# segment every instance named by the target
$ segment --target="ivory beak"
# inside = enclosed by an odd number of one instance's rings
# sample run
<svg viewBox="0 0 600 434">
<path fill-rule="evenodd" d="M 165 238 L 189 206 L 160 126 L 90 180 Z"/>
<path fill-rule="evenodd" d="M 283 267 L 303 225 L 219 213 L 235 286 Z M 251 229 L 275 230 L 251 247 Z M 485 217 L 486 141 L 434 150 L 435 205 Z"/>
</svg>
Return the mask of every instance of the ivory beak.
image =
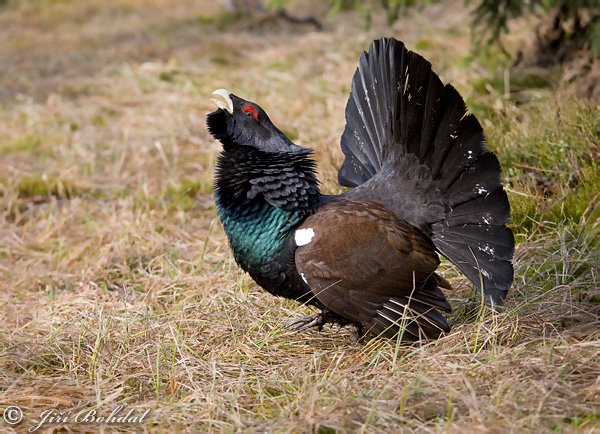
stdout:
<svg viewBox="0 0 600 434">
<path fill-rule="evenodd" d="M 217 95 L 223 99 L 215 98 L 211 98 L 211 101 L 219 108 L 227 111 L 231 114 L 233 114 L 233 102 L 230 96 L 231 92 L 225 89 L 218 89 L 213 92 L 213 95 Z"/>
</svg>

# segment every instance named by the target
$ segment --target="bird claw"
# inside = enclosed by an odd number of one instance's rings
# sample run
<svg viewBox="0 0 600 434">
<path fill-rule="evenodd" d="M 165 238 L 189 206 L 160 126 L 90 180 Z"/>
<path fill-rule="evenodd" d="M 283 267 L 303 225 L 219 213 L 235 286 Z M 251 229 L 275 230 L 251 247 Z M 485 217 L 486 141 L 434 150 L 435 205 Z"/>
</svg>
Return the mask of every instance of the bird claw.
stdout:
<svg viewBox="0 0 600 434">
<path fill-rule="evenodd" d="M 318 331 L 322 330 L 324 325 L 328 323 L 337 324 L 340 328 L 347 325 L 351 325 L 350 338 L 351 342 L 357 342 L 365 337 L 366 334 L 361 323 L 354 323 L 346 321 L 342 318 L 337 316 L 328 310 L 323 310 L 321 312 L 295 319 L 283 325 L 283 328 L 288 328 L 298 333 L 313 327 L 317 327 Z"/>
<path fill-rule="evenodd" d="M 318 313 L 316 314 L 310 315 L 295 319 L 283 325 L 284 328 L 288 328 L 294 331 L 299 332 L 303 331 L 310 328 L 317 326 L 320 331 L 324 323 L 324 319 L 322 313 Z"/>
</svg>

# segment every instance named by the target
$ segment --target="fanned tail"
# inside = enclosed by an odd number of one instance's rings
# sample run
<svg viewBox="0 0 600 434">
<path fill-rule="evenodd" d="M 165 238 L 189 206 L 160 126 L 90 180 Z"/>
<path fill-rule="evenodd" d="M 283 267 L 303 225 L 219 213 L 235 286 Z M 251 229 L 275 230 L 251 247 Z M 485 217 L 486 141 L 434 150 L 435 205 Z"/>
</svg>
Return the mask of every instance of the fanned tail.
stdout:
<svg viewBox="0 0 600 434">
<path fill-rule="evenodd" d="M 482 289 L 487 299 L 495 304 L 502 304 L 513 279 L 513 265 L 514 237 L 506 225 L 510 215 L 510 204 L 501 183 L 501 170 L 496 156 L 485 149 L 483 131 L 477 119 L 466 111 L 463 99 L 451 85 L 444 86 L 429 62 L 394 39 L 380 39 L 372 43 L 368 53 L 363 53 L 352 83 L 352 92 L 346 108 L 346 127 L 340 144 L 346 157 L 338 175 L 340 184 L 354 188 L 347 193 L 348 197 L 381 201 L 396 211 L 398 215 L 430 237 L 438 250 L 462 271 L 477 288 Z"/>
</svg>

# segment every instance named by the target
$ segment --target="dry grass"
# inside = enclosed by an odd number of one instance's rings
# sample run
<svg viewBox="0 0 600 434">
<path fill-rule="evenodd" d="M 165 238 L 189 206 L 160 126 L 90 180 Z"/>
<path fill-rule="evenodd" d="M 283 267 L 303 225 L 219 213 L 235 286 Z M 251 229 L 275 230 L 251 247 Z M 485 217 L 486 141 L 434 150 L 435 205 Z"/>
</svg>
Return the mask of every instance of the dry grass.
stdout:
<svg viewBox="0 0 600 434">
<path fill-rule="evenodd" d="M 281 323 L 310 311 L 305 307 L 267 295 L 236 267 L 211 199 L 213 163 L 220 147 L 205 132 L 204 117 L 212 108 L 207 95 L 223 86 L 262 105 L 278 125 L 298 143 L 316 148 L 325 191 L 336 192 L 335 173 L 342 158 L 338 143 L 344 124 L 343 111 L 358 56 L 374 37 L 392 33 L 430 59 L 445 81 L 453 82 L 474 106 L 504 164 L 518 162 L 532 166 L 538 161 L 518 152 L 546 137 L 546 131 L 578 137 L 582 155 L 597 155 L 599 108 L 572 96 L 568 89 L 528 91 L 526 104 L 518 105 L 493 89 L 481 93 L 476 86 L 495 74 L 485 59 L 471 56 L 466 10 L 457 2 L 409 12 L 389 31 L 380 16 L 368 33 L 357 16 L 342 15 L 322 34 L 266 19 L 260 22 L 224 17 L 213 3 L 200 1 L 134 0 L 73 2 L 29 0 L 0 9 L 0 363 L 0 408 L 18 404 L 25 411 L 25 423 L 15 428 L 0 422 L 1 428 L 22 430 L 38 422 L 43 410 L 71 411 L 99 407 L 105 414 L 121 403 L 139 413 L 151 408 L 150 421 L 143 426 L 111 425 L 106 429 L 326 431 L 336 430 L 397 431 L 600 431 L 600 306 L 598 186 L 573 172 L 580 183 L 573 187 L 571 178 L 551 193 L 538 190 L 516 172 L 509 188 L 521 222 L 514 226 L 518 241 L 515 286 L 504 310 L 496 313 L 481 305 L 471 286 L 448 265 L 442 268 L 458 290 L 451 295 L 453 332 L 435 342 L 407 347 L 380 340 L 353 344 L 346 330 L 329 329 L 296 335 L 280 328 Z M 546 220 L 564 201 L 572 188 L 593 198 L 579 211 Z M 540 123 L 536 116 L 545 110 L 556 111 L 557 122 Z M 87 430 L 99 427 L 67 423 L 66 430 Z M 525 210 L 534 205 L 540 212 L 528 219 Z M 588 160 L 574 153 L 572 166 Z M 598 167 L 594 158 L 580 172 Z M 577 125 L 574 120 L 581 113 L 590 114 Z M 520 43 L 517 33 L 507 45 Z"/>
</svg>

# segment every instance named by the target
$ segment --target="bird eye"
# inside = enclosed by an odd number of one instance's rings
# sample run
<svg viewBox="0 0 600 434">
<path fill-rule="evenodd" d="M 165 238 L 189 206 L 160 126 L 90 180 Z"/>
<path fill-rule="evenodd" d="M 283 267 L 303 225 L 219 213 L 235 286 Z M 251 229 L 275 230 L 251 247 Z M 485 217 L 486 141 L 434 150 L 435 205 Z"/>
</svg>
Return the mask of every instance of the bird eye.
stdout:
<svg viewBox="0 0 600 434">
<path fill-rule="evenodd" d="M 258 121 L 258 114 L 255 108 L 249 105 L 245 107 L 244 106 L 243 110 L 246 116 L 255 120 Z"/>
</svg>

